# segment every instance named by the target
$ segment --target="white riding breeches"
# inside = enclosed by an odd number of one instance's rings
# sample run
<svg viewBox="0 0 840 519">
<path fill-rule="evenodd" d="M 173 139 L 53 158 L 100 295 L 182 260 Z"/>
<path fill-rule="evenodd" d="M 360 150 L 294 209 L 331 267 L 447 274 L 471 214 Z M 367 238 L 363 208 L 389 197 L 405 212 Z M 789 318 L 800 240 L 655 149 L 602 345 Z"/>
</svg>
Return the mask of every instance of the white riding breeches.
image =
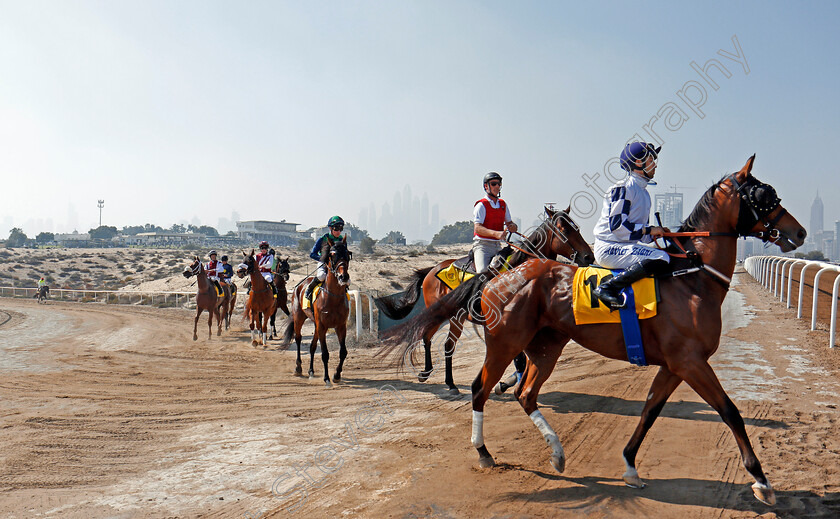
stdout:
<svg viewBox="0 0 840 519">
<path fill-rule="evenodd" d="M 649 246 L 637 243 L 624 243 L 608 242 L 596 240 L 594 250 L 595 258 L 598 265 L 604 268 L 611 269 L 626 269 L 637 263 L 648 259 L 669 261 L 670 257 L 667 253 L 659 249 Z"/>
<path fill-rule="evenodd" d="M 502 246 L 501 241 L 480 240 L 475 240 L 473 246 L 475 270 L 480 273 L 487 270 L 493 257 L 501 250 Z"/>
<path fill-rule="evenodd" d="M 320 282 L 324 282 L 328 274 L 327 269 L 326 263 L 320 262 L 315 272 L 315 276 Z"/>
</svg>

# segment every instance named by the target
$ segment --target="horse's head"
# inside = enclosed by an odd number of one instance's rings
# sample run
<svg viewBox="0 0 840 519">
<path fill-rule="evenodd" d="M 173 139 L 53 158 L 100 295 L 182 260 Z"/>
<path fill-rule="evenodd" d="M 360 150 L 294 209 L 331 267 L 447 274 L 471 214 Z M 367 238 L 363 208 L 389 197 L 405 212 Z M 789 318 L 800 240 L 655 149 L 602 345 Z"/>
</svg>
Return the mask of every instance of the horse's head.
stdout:
<svg viewBox="0 0 840 519">
<path fill-rule="evenodd" d="M 570 206 L 566 210 L 556 211 L 546 206 L 545 211 L 547 216 L 546 225 L 548 232 L 546 237 L 551 254 L 567 257 L 580 266 L 588 266 L 594 263 L 595 259 L 592 249 L 582 236 L 578 226 L 570 216 Z"/>
<path fill-rule="evenodd" d="M 238 268 L 239 271 L 242 271 L 244 266 L 244 271 L 243 276 L 250 274 L 256 271 L 256 262 L 254 254 L 254 249 L 252 249 L 250 253 L 251 254 L 247 253 L 243 250 L 242 252 L 244 257 L 243 262 Z"/>
<path fill-rule="evenodd" d="M 350 281 L 349 268 L 349 263 L 352 258 L 352 254 L 348 249 L 345 240 L 333 244 L 329 252 L 329 268 L 337 279 L 340 285 L 344 286 L 349 285 Z"/>
<path fill-rule="evenodd" d="M 730 186 L 730 193 L 721 195 L 728 198 L 732 208 L 731 224 L 740 235 L 758 237 L 764 241 L 777 244 L 783 252 L 792 251 L 803 244 L 807 233 L 800 223 L 782 206 L 774 188 L 768 184 L 763 183 L 753 176 L 751 172 L 755 158 L 753 154 L 741 170 L 727 177 L 722 183 Z"/>
<path fill-rule="evenodd" d="M 189 266 L 184 269 L 183 273 L 184 277 L 188 279 L 192 276 L 197 276 L 202 271 L 203 267 L 199 257 L 195 256 L 193 262 Z"/>
<path fill-rule="evenodd" d="M 288 263 L 289 257 L 285 259 L 279 259 L 276 271 L 278 275 L 282 277 L 285 281 L 289 281 L 290 270 L 289 261 Z"/>
</svg>

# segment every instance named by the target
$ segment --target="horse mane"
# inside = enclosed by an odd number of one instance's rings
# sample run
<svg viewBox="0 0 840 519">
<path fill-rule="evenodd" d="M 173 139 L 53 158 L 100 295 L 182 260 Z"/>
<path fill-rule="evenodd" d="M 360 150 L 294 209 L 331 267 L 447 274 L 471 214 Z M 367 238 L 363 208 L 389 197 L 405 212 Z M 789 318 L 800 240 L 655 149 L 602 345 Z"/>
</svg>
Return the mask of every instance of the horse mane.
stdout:
<svg viewBox="0 0 840 519">
<path fill-rule="evenodd" d="M 725 176 L 707 189 L 707 190 L 697 203 L 688 217 L 682 224 L 677 232 L 691 232 L 700 229 L 708 220 L 717 206 L 715 199 L 715 193 L 727 176 Z"/>
<path fill-rule="evenodd" d="M 550 225 L 553 219 L 549 218 L 545 219 L 542 223 L 527 236 L 525 241 L 530 242 L 528 243 L 533 244 L 539 232 Z M 511 265 L 515 265 L 519 261 L 524 259 L 525 254 L 519 250 L 515 250 L 511 256 L 509 262 Z"/>
</svg>

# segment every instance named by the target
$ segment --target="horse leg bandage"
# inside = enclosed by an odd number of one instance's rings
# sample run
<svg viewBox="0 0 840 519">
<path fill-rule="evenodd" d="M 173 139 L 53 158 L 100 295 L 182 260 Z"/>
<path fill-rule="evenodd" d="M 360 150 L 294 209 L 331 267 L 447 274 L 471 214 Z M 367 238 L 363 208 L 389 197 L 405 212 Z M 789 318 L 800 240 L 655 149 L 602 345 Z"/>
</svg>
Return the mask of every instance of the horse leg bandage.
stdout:
<svg viewBox="0 0 840 519">
<path fill-rule="evenodd" d="M 483 412 L 473 411 L 472 434 L 471 440 L 473 445 L 477 449 L 484 446 L 483 429 Z"/>
</svg>

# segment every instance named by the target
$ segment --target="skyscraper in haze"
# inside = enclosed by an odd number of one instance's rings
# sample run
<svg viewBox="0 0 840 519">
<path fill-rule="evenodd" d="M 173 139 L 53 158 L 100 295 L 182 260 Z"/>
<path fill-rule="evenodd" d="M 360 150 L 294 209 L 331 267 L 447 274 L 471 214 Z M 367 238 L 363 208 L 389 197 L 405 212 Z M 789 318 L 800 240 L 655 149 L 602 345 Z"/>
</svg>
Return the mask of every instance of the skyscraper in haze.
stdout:
<svg viewBox="0 0 840 519">
<path fill-rule="evenodd" d="M 429 201 L 427 193 L 424 192 L 423 196 L 420 203 L 420 233 L 425 237 L 430 230 L 429 227 Z"/>
<path fill-rule="evenodd" d="M 372 201 L 369 205 L 368 217 L 369 223 L 369 228 L 367 229 L 371 235 L 378 234 L 377 222 L 375 205 Z"/>
<path fill-rule="evenodd" d="M 813 237 L 814 240 L 818 240 L 819 234 L 823 231 L 824 213 L 824 208 L 823 203 L 819 196 L 819 192 L 817 191 L 816 197 L 813 203 L 812 202 L 811 213 L 810 227 L 808 230 L 808 234 Z"/>
<path fill-rule="evenodd" d="M 660 213 L 663 226 L 667 227 L 674 231 L 681 225 L 683 218 L 683 193 L 671 192 L 655 194 L 654 203 L 655 211 Z"/>
</svg>

